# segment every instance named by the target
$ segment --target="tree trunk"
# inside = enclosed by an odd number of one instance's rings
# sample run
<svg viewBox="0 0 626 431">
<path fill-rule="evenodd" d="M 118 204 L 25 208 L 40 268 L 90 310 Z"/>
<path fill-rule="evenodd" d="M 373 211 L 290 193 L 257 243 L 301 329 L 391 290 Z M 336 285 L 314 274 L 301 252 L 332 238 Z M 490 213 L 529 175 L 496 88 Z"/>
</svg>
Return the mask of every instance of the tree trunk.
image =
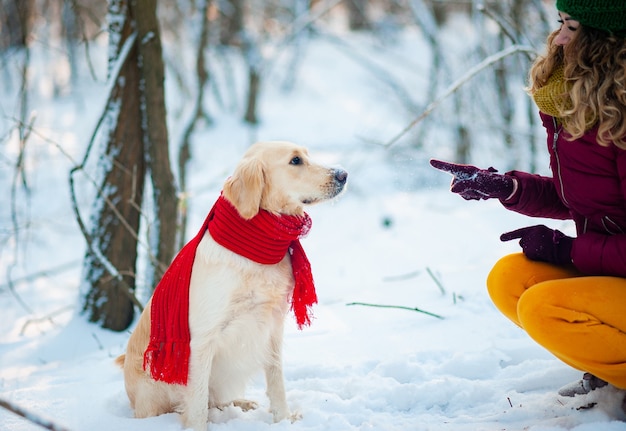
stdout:
<svg viewBox="0 0 626 431">
<path fill-rule="evenodd" d="M 352 30 L 365 30 L 369 29 L 369 24 L 366 11 L 367 0 L 348 0 L 346 3 L 349 13 L 349 28 Z"/>
<path fill-rule="evenodd" d="M 248 73 L 248 91 L 247 96 L 246 111 L 244 117 L 245 122 L 249 124 L 256 125 L 258 122 L 257 113 L 256 115 L 257 103 L 258 95 L 260 87 L 260 76 L 258 72 L 254 66 L 249 66 Z"/>
<path fill-rule="evenodd" d="M 152 258 L 155 279 L 159 279 L 172 258 L 176 231 L 177 197 L 170 165 L 164 94 L 164 72 L 159 31 L 156 15 L 156 0 L 113 0 L 109 3 L 110 29 L 110 71 L 120 71 L 110 79 L 116 79 L 105 115 L 115 123 L 104 133 L 107 140 L 105 154 L 101 156 L 102 182 L 94 210 L 93 229 L 88 238 L 90 245 L 85 261 L 86 279 L 89 289 L 85 297 L 84 309 L 90 321 L 99 323 L 105 328 L 120 331 L 129 327 L 133 320 L 136 265 L 139 240 L 138 235 L 146 174 L 150 172 L 153 184 L 156 222 L 151 228 L 157 243 L 157 249 L 148 253 Z M 122 57 L 124 43 L 135 40 L 126 57 Z M 131 38 L 135 30 L 136 38 Z"/>
<path fill-rule="evenodd" d="M 156 224 L 152 229 L 157 240 L 153 276 L 148 284 L 153 284 L 160 279 L 173 257 L 176 233 L 177 209 L 178 205 L 176 189 L 170 162 L 164 88 L 164 68 L 159 26 L 156 12 L 157 0 L 133 0 L 131 9 L 136 21 L 138 34 L 140 85 L 143 141 L 146 146 L 145 151 L 146 163 L 152 179 L 155 208 Z"/>
<path fill-rule="evenodd" d="M 132 322 L 134 315 L 134 305 L 128 294 L 134 292 L 137 254 L 137 240 L 127 229 L 139 232 L 140 213 L 144 184 L 145 168 L 140 109 L 140 75 L 137 67 L 138 51 L 135 44 L 123 65 L 112 94 L 110 108 L 119 103 L 119 112 L 116 123 L 109 135 L 105 154 L 103 158 L 106 162 L 105 173 L 94 213 L 92 237 L 94 242 L 91 246 L 97 250 L 96 254 L 88 252 L 85 263 L 86 269 L 86 281 L 89 287 L 84 306 L 90 321 L 99 323 L 104 328 L 120 331 L 126 329 Z M 131 32 L 131 20 L 128 16 L 121 32 L 118 48 L 121 48 Z M 107 270 L 107 266 L 97 254 L 101 254 L 109 264 L 113 266 L 121 277 L 116 276 Z M 127 7 L 123 4 L 126 0 L 118 2 L 128 11 Z M 114 209 L 107 202 L 115 205 Z"/>
<path fill-rule="evenodd" d="M 221 0 L 217 2 L 220 13 L 220 30 L 219 37 L 221 45 L 238 45 L 240 42 L 240 34 L 243 29 L 244 15 L 244 0 Z"/>
<path fill-rule="evenodd" d="M 28 46 L 28 36 L 30 31 L 33 9 L 33 0 L 0 0 L 0 48 L 17 47 L 22 48 Z"/>
</svg>

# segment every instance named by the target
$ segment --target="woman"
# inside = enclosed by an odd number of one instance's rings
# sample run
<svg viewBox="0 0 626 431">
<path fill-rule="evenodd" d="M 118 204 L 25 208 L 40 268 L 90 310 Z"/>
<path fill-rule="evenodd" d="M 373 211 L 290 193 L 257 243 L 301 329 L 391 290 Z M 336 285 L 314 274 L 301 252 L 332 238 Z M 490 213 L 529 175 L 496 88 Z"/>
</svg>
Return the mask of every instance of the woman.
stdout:
<svg viewBox="0 0 626 431">
<path fill-rule="evenodd" d="M 454 175 L 450 190 L 468 200 L 498 198 L 506 208 L 529 216 L 574 220 L 577 234 L 575 239 L 542 225 L 527 227 L 503 234 L 501 240 L 519 239 L 523 253 L 506 256 L 496 263 L 487 280 L 489 294 L 499 310 L 528 333 L 533 339 L 566 363 L 584 372 L 583 379 L 561 389 L 560 394 L 566 396 L 585 394 L 602 387 L 612 387 L 621 398 L 622 409 L 626 412 L 626 264 L 626 2 L 609 0 L 557 0 L 560 28 L 548 37 L 547 54 L 537 60 L 530 69 L 528 90 L 537 104 L 546 131 L 552 178 L 516 171 L 500 175 L 493 168 L 485 169 L 433 160 L 430 165 Z"/>
</svg>

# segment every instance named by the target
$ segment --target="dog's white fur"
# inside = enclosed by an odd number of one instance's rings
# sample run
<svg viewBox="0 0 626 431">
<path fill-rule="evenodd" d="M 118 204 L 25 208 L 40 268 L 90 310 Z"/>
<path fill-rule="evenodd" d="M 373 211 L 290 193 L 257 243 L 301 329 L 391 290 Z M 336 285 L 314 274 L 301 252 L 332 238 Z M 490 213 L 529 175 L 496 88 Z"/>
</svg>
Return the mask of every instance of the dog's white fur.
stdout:
<svg viewBox="0 0 626 431">
<path fill-rule="evenodd" d="M 206 430 L 209 408 L 234 404 L 245 410 L 256 407 L 256 403 L 242 399 L 246 385 L 254 373 L 264 369 L 270 406 L 274 421 L 298 418 L 289 411 L 286 400 L 282 366 L 282 344 L 284 319 L 289 307 L 288 300 L 294 283 L 289 253 L 276 265 L 259 264 L 238 255 L 217 244 L 207 232 L 197 248 L 190 285 L 189 323 L 191 336 L 191 353 L 187 386 L 154 381 L 143 367 L 143 355 L 150 339 L 150 302 L 145 308 L 136 327 L 129 340 L 126 353 L 117 359 L 118 365 L 123 365 L 126 390 L 136 417 L 141 418 L 172 412 L 181 412 L 183 425 L 198 430 Z M 342 191 L 347 175 L 343 170 L 325 167 L 312 161 L 305 148 L 287 141 L 260 142 L 250 147 L 223 188 L 223 196 L 233 204 L 243 218 L 252 218 L 261 208 L 277 214 L 303 215 L 303 205 L 330 199 Z"/>
</svg>

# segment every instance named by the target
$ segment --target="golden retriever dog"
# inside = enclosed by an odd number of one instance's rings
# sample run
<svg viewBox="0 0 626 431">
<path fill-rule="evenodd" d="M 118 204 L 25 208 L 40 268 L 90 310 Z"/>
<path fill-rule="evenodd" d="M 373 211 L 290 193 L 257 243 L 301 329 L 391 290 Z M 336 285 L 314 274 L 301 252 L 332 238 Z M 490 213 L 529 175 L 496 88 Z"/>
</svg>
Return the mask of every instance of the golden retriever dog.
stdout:
<svg viewBox="0 0 626 431">
<path fill-rule="evenodd" d="M 210 409 L 234 405 L 246 410 L 256 407 L 256 403 L 243 399 L 245 387 L 254 374 L 264 370 L 271 413 L 275 422 L 287 419 L 296 420 L 299 416 L 290 412 L 286 400 L 282 363 L 282 346 L 284 321 L 294 289 L 295 278 L 292 266 L 292 248 L 280 253 L 277 263 L 264 264 L 242 256 L 217 242 L 208 229 L 204 234 L 200 233 L 190 277 L 188 293 L 188 331 L 190 335 L 186 384 L 162 382 L 150 372 L 150 361 L 146 367 L 145 357 L 151 338 L 151 308 L 155 302 L 154 295 L 143 311 L 136 327 L 129 339 L 127 349 L 116 361 L 124 369 L 125 387 L 136 418 L 142 418 L 173 412 L 180 412 L 183 427 L 206 431 Z M 306 148 L 288 142 L 273 141 L 257 143 L 251 146 L 224 185 L 222 195 L 244 221 L 253 220 L 261 211 L 280 217 L 308 217 L 303 206 L 335 198 L 344 188 L 348 174 L 342 169 L 326 167 L 311 160 Z"/>
</svg>

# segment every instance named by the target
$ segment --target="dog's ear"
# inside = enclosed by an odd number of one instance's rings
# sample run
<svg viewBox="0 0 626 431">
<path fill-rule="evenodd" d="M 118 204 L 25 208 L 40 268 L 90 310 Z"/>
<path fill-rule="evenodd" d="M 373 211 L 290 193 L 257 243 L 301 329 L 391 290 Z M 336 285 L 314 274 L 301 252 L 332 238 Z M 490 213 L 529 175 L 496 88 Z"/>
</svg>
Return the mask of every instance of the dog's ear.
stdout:
<svg viewBox="0 0 626 431">
<path fill-rule="evenodd" d="M 223 189 L 223 196 L 230 201 L 244 219 L 249 219 L 255 216 L 259 211 L 265 183 L 264 167 L 260 160 L 252 158 L 246 158 L 239 163 L 231 177 L 226 180 Z"/>
</svg>

